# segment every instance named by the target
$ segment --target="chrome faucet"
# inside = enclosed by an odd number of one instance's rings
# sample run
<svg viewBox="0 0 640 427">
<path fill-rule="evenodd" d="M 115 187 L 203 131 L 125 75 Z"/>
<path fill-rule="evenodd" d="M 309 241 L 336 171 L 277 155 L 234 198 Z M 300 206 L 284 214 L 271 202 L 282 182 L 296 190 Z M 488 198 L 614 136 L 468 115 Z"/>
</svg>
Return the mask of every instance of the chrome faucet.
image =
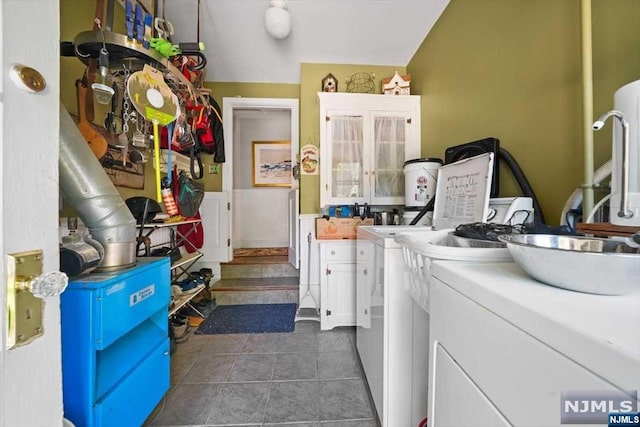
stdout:
<svg viewBox="0 0 640 427">
<path fill-rule="evenodd" d="M 628 184 L 629 178 L 628 174 L 629 164 L 629 123 L 621 112 L 616 110 L 611 110 L 603 115 L 593 123 L 592 127 L 595 132 L 602 129 L 607 119 L 612 116 L 618 119 L 623 129 L 622 142 L 622 157 L 621 161 L 622 165 L 621 176 L 621 194 L 620 207 L 618 213 L 618 217 L 627 219 L 633 217 L 633 212 L 628 207 Z"/>
</svg>

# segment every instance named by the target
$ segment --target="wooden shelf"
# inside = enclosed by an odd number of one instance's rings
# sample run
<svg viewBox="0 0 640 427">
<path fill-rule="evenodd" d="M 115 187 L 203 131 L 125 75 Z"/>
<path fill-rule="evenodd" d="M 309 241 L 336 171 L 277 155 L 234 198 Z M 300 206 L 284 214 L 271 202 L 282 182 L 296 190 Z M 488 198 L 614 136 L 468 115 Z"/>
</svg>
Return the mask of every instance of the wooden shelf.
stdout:
<svg viewBox="0 0 640 427">
<path fill-rule="evenodd" d="M 203 256 L 203 254 L 199 252 L 193 252 L 195 253 L 187 254 L 183 255 L 180 259 L 173 262 L 172 262 L 171 266 L 171 270 L 173 270 L 184 265 L 195 261 L 201 257 Z"/>
<path fill-rule="evenodd" d="M 640 227 L 635 227 L 614 225 L 610 223 L 578 223 L 576 226 L 576 230 L 584 234 L 590 234 L 601 237 L 616 236 L 622 236 L 629 237 L 636 232 L 640 231 Z"/>
</svg>

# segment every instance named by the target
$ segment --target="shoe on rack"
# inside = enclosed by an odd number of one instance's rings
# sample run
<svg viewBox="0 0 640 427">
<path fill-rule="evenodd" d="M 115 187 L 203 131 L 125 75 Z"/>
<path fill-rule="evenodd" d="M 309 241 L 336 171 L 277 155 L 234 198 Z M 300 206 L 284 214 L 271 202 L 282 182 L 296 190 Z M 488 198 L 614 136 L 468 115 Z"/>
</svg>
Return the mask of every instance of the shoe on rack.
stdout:
<svg viewBox="0 0 640 427">
<path fill-rule="evenodd" d="M 170 324 L 173 336 L 176 343 L 180 343 L 184 342 L 188 339 L 191 329 L 189 324 L 188 319 L 182 318 L 172 318 Z"/>
<path fill-rule="evenodd" d="M 203 275 L 201 273 L 197 272 L 190 272 L 189 275 L 189 277 L 197 282 L 197 284 L 205 284 L 205 279 Z"/>
<path fill-rule="evenodd" d="M 171 293 L 174 298 L 177 299 L 184 295 L 181 287 L 177 285 L 171 285 Z"/>
<path fill-rule="evenodd" d="M 202 277 L 203 277 L 205 286 L 209 287 L 211 279 L 212 279 L 213 275 L 212 269 L 210 268 L 201 268 L 199 272 Z"/>
<path fill-rule="evenodd" d="M 190 294 L 199 291 L 205 285 L 198 283 L 198 281 L 192 278 L 189 278 L 178 282 L 178 285 L 181 290 L 183 294 Z"/>
</svg>

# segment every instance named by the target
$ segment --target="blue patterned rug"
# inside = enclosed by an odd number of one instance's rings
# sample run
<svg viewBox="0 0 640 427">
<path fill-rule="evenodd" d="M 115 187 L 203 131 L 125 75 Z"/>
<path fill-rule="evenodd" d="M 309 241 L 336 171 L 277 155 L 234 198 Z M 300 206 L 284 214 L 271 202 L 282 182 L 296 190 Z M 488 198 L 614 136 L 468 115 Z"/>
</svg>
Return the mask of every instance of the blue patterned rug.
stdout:
<svg viewBox="0 0 640 427">
<path fill-rule="evenodd" d="M 198 334 L 222 334 L 290 332 L 294 330 L 295 322 L 296 304 L 292 303 L 286 303 L 282 304 L 259 304 L 227 305 L 217 306 L 214 310 L 200 325 L 195 333 Z"/>
</svg>

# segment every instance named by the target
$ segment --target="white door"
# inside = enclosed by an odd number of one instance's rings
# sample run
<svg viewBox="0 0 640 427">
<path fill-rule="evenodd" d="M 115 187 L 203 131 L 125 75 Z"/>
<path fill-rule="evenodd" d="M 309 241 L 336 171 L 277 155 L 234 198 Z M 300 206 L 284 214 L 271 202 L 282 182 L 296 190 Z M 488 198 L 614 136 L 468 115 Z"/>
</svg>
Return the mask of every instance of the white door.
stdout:
<svg viewBox="0 0 640 427">
<path fill-rule="evenodd" d="M 207 264 L 212 263 L 228 262 L 232 260 L 231 238 L 230 233 L 231 229 L 229 195 L 227 192 L 206 192 L 200 207 L 204 237 L 203 246 L 199 250 L 203 255 L 199 262 Z"/>
<path fill-rule="evenodd" d="M 321 148 L 321 166 L 320 177 L 321 207 L 328 205 L 350 205 L 356 202 L 362 204 L 370 202 L 368 181 L 369 177 L 369 171 L 364 169 L 367 165 L 365 161 L 366 150 L 365 143 L 369 138 L 367 133 L 370 129 L 365 125 L 366 119 L 362 112 L 357 110 L 327 110 L 324 118 L 321 118 L 320 134 Z"/>
<path fill-rule="evenodd" d="M 233 159 L 235 126 L 234 123 L 234 110 L 245 110 L 249 109 L 264 110 L 290 110 L 290 126 L 291 156 L 292 168 L 298 164 L 299 142 L 299 102 L 297 99 L 261 98 L 241 98 L 229 97 L 222 100 L 224 127 L 225 153 L 226 160 L 223 165 L 222 186 L 222 191 L 229 194 L 231 206 L 234 206 Z M 299 253 L 299 238 L 292 242 L 290 236 L 290 243 L 295 244 L 295 253 Z M 232 209 L 228 212 L 231 222 L 231 230 L 233 230 L 233 221 L 234 213 Z M 292 190 L 297 189 L 299 184 L 296 180 L 292 180 Z M 231 231 L 231 242 L 233 242 L 233 234 Z M 231 244 L 230 250 L 232 254 L 233 249 Z M 297 226 L 298 216 L 296 216 L 296 224 Z M 293 225 L 289 224 L 290 231 Z M 280 220 L 275 217 L 274 221 Z M 288 211 L 288 207 L 284 208 Z"/>
<path fill-rule="evenodd" d="M 321 273 L 321 330 L 327 330 L 339 326 L 354 326 L 356 323 L 356 288 L 356 263 L 337 263 L 329 262 Z"/>
<path fill-rule="evenodd" d="M 320 258 L 320 280 L 321 330 L 328 330 L 338 326 L 356 326 L 356 240 L 342 240 L 333 242 L 325 241 L 319 244 Z"/>
<path fill-rule="evenodd" d="M 419 133 L 419 117 L 411 117 L 413 111 L 403 111 L 391 112 L 375 111 L 370 114 L 369 133 L 372 137 L 372 144 L 368 145 L 371 149 L 367 154 L 367 166 L 364 170 L 369 171 L 370 205 L 400 205 L 405 203 L 404 168 L 404 164 L 406 160 L 418 158 L 420 154 Z"/>
<path fill-rule="evenodd" d="M 58 237 L 58 163 L 60 90 L 59 85 L 59 0 L 44 1 L 0 1 L 0 154 L 0 245 L 2 255 L 0 259 L 0 302 L 0 330 L 6 331 L 6 280 L 7 268 L 5 261 L 7 254 L 37 249 L 43 250 L 43 271 L 59 270 Z M 46 426 L 61 425 L 63 419 L 59 297 L 46 299 L 43 316 L 44 335 L 25 346 L 7 350 L 4 331 L 0 336 L 0 426 Z M 46 88 L 40 93 L 30 93 L 20 89 L 8 78 L 9 68 L 12 63 L 21 63 L 39 71 L 46 79 Z"/>
</svg>

